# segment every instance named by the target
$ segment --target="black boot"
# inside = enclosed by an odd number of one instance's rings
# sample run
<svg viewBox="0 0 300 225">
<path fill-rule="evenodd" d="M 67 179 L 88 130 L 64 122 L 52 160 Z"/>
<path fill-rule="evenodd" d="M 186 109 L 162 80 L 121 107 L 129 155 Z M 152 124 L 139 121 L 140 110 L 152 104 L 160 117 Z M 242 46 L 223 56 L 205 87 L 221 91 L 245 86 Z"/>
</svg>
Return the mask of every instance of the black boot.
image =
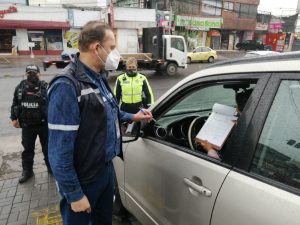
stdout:
<svg viewBox="0 0 300 225">
<path fill-rule="evenodd" d="M 22 176 L 21 178 L 20 176 L 19 183 L 23 183 L 30 179 L 34 174 L 33 171 L 23 171 Z"/>
</svg>

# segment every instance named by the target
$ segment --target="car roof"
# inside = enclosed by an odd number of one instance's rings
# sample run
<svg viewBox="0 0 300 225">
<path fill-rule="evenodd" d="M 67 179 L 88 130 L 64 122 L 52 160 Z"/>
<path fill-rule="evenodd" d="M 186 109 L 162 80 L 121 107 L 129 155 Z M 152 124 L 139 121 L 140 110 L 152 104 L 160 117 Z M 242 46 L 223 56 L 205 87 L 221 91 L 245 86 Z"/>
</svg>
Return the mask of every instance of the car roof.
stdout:
<svg viewBox="0 0 300 225">
<path fill-rule="evenodd" d="M 233 59 L 213 64 L 215 65 L 208 66 L 207 68 L 194 73 L 182 80 L 170 89 L 154 103 L 158 104 L 164 98 L 184 84 L 197 78 L 211 76 L 215 75 L 230 74 L 252 73 L 256 73 L 275 72 L 300 72 L 300 51 L 297 52 L 285 53 L 278 55 L 270 55 L 251 58 L 240 58 L 232 60 Z"/>
<path fill-rule="evenodd" d="M 211 49 L 210 47 L 202 46 L 196 46 L 198 47 L 194 47 L 196 48 L 194 49 L 202 47 L 206 48 Z"/>
</svg>

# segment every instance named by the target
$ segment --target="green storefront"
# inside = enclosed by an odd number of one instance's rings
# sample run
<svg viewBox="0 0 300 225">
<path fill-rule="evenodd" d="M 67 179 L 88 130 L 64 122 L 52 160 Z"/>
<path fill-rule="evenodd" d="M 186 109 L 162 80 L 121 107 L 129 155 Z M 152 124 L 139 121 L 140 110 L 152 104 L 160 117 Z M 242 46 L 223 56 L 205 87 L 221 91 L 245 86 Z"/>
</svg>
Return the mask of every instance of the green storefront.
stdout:
<svg viewBox="0 0 300 225">
<path fill-rule="evenodd" d="M 175 34 L 181 35 L 185 37 L 188 45 L 189 49 L 192 49 L 197 46 L 204 46 L 211 47 L 215 49 L 220 49 L 220 43 L 221 39 L 220 30 L 222 26 L 223 20 L 221 17 L 216 18 L 212 18 L 206 17 L 208 18 L 201 17 L 185 16 L 175 15 Z"/>
</svg>

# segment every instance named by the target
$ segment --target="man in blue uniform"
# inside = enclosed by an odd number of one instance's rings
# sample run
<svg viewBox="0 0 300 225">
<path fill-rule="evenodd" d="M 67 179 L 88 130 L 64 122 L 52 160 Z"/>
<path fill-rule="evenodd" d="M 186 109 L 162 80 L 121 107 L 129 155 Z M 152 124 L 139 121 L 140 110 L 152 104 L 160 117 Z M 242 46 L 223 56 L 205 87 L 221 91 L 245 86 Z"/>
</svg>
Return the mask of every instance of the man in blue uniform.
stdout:
<svg viewBox="0 0 300 225">
<path fill-rule="evenodd" d="M 96 21 L 91 21 L 84 26 L 79 37 L 78 43 L 80 52 L 61 74 L 56 77 L 51 81 L 48 91 L 49 100 L 48 111 L 49 141 L 49 160 L 62 197 L 60 207 L 64 225 L 86 225 L 90 224 L 105 225 L 112 224 L 112 210 L 114 186 L 114 173 L 112 159 L 116 156 L 122 157 L 120 127 L 120 121 L 130 122 L 144 120 L 151 121 L 152 115 L 146 109 L 135 114 L 131 114 L 119 111 L 118 105 L 106 80 L 106 71 L 114 70 L 118 67 L 120 55 L 116 49 L 115 38 L 111 29 Z"/>
</svg>

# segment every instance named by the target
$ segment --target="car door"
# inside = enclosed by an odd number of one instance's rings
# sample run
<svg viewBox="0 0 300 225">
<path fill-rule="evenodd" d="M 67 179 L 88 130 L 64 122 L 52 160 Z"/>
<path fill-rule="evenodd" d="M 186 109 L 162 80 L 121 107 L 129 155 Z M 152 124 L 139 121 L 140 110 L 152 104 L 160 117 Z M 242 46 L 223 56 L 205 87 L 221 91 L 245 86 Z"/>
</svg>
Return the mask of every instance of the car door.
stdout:
<svg viewBox="0 0 300 225">
<path fill-rule="evenodd" d="M 197 61 L 201 60 L 201 47 L 199 47 L 195 49 L 193 55 L 193 60 Z"/>
<path fill-rule="evenodd" d="M 211 225 L 232 225 L 237 224 L 250 225 L 254 224 L 259 225 L 278 225 L 287 224 L 294 225 L 299 224 L 300 218 L 300 138 L 299 134 L 300 126 L 300 74 L 292 73 L 283 73 L 281 74 L 273 74 L 263 94 L 245 135 L 236 146 L 236 155 L 239 155 L 239 159 L 235 169 L 230 172 L 227 177 L 218 196 L 212 217 Z"/>
<path fill-rule="evenodd" d="M 127 148 L 125 154 L 125 181 L 126 207 L 144 224 L 157 224 L 170 225 L 185 224 L 189 225 L 198 224 L 209 225 L 215 201 L 225 179 L 231 168 L 230 163 L 225 162 L 208 157 L 205 153 L 193 150 L 187 146 L 177 144 L 176 140 L 165 138 L 171 135 L 172 130 L 167 130 L 165 124 L 171 123 L 179 117 L 186 118 L 190 116 L 200 117 L 208 114 L 207 107 L 211 107 L 216 102 L 228 105 L 235 105 L 234 90 L 224 89 L 226 83 L 244 82 L 252 76 L 254 80 L 258 78 L 253 75 L 246 74 L 233 76 L 229 75 L 217 76 L 210 78 L 204 78 L 185 84 L 154 109 L 153 113 L 157 119 L 157 123 L 151 123 L 143 129 L 144 137 L 139 139 L 135 142 L 130 143 Z M 262 87 L 266 81 L 262 77 L 261 80 L 256 86 Z M 259 93 L 263 88 L 255 88 L 254 93 Z M 256 97 L 250 104 L 254 106 L 256 103 Z"/>
<path fill-rule="evenodd" d="M 168 49 L 167 55 L 167 59 L 171 60 L 175 60 L 178 64 L 180 66 L 185 66 L 187 62 L 187 49 L 186 44 L 183 38 L 181 37 L 171 37 L 170 40 L 170 48 L 166 48 Z"/>
<path fill-rule="evenodd" d="M 208 59 L 210 55 L 210 49 L 203 47 L 201 49 L 201 59 L 200 60 L 204 61 L 208 60 Z"/>
</svg>

